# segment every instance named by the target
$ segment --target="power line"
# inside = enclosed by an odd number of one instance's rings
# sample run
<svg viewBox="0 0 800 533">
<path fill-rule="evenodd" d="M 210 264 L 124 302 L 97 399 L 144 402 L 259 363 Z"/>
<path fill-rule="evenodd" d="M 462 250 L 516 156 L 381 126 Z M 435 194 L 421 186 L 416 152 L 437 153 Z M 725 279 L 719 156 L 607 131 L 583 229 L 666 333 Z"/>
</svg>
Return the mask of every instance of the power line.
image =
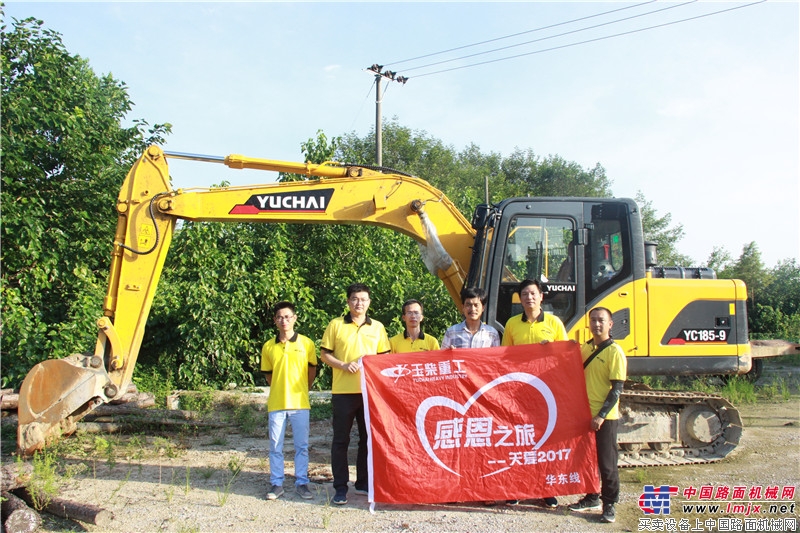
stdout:
<svg viewBox="0 0 800 533">
<path fill-rule="evenodd" d="M 438 74 L 508 60 L 557 50 L 627 35 L 658 28 L 707 17 L 748 7 L 766 2 L 766 0 L 761 0 L 751 3 L 683 19 L 638 29 L 572 43 L 501 58 L 479 62 L 417 75 L 414 77 L 416 78 Z"/>
<path fill-rule="evenodd" d="M 672 5 L 645 13 L 635 15 L 573 30 L 562 33 L 536 39 L 477 53 L 418 66 L 405 69 L 408 71 L 420 69 L 469 58 L 501 51 L 534 43 L 565 36 L 568 35 L 626 21 L 664 11 L 685 6 L 692 3 L 695 3 L 699 0 L 690 0 L 681 4 Z"/>
<path fill-rule="evenodd" d="M 526 34 L 553 28 L 609 14 L 624 10 L 638 7 L 655 2 L 657 0 L 649 0 L 649 1 L 604 12 L 575 19 L 533 29 L 487 40 L 457 47 L 412 58 L 387 63 L 387 65 L 395 65 L 426 58 L 485 44 L 515 37 Z"/>
</svg>

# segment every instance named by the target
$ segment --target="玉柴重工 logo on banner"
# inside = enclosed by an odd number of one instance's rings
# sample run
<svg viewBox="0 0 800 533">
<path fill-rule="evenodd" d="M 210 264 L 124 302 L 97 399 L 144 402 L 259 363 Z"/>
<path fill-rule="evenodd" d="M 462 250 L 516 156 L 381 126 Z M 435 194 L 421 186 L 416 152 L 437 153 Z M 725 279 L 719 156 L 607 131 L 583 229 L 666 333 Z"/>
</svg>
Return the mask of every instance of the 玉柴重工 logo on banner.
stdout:
<svg viewBox="0 0 800 533">
<path fill-rule="evenodd" d="M 369 431 L 370 461 L 370 490 L 372 501 L 390 503 L 423 503 L 536 498 L 599 491 L 596 454 L 579 348 L 573 342 L 556 342 L 543 345 L 434 351 L 364 357 L 362 377 Z"/>
</svg>

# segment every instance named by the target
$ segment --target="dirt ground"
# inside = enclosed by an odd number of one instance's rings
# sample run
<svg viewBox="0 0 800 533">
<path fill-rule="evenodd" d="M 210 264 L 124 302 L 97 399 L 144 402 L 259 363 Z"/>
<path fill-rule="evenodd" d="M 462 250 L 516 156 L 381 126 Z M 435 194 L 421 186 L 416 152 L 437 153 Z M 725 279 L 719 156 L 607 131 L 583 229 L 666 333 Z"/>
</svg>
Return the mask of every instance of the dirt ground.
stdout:
<svg viewBox="0 0 800 533">
<path fill-rule="evenodd" d="M 104 461 L 75 457 L 76 473 L 60 490 L 60 497 L 101 506 L 113 512 L 114 518 L 107 528 L 47 516 L 42 531 L 175 532 L 249 532 L 294 531 L 370 532 L 399 531 L 428 532 L 561 531 L 638 531 L 643 515 L 637 504 L 644 485 L 677 485 L 682 490 L 689 486 L 800 486 L 800 398 L 795 387 L 791 400 L 739 406 L 746 427 L 738 450 L 722 462 L 706 465 L 622 470 L 622 493 L 615 524 L 600 524 L 598 514 L 575 514 L 565 508 L 580 496 L 560 498 L 560 508 L 548 510 L 529 500 L 516 506 L 472 504 L 420 505 L 379 505 L 370 513 L 367 497 L 348 492 L 349 504 L 336 507 L 329 502 L 333 494 L 329 463 L 330 421 L 312 422 L 310 460 L 313 500 L 302 500 L 293 493 L 292 463 L 287 464 L 286 494 L 277 501 L 264 500 L 269 486 L 268 444 L 265 438 L 244 436 L 229 428 L 182 438 L 184 449 L 177 451 L 166 445 L 162 453 L 143 459 Z M 687 515 L 673 503 L 671 518 L 688 518 L 692 527 L 712 516 L 701 514 Z M 771 368 L 769 374 L 798 379 L 797 368 Z M 150 449 L 165 441 L 149 436 L 140 446 Z M 762 515 L 769 518 L 798 517 L 796 511 L 790 514 Z M 241 472 L 231 481 L 232 465 L 242 465 Z M 426 491 L 425 479 L 420 479 L 420 492 Z M 800 487 L 793 499 L 800 500 Z M 707 526 L 693 531 L 711 531 Z"/>
</svg>

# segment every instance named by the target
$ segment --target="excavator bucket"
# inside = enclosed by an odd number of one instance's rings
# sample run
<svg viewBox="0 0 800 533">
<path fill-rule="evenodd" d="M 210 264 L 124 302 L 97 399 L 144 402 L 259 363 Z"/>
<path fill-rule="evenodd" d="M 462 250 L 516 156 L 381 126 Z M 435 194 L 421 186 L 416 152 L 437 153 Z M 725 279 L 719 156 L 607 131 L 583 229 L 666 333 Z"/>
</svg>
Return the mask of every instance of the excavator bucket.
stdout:
<svg viewBox="0 0 800 533">
<path fill-rule="evenodd" d="M 20 453 L 28 455 L 44 447 L 49 441 L 74 432 L 79 419 L 117 393 L 117 387 L 111 382 L 100 357 L 89 355 L 73 355 L 63 359 L 47 360 L 34 366 L 24 380 L 20 390 L 18 412 L 18 449 Z"/>
</svg>

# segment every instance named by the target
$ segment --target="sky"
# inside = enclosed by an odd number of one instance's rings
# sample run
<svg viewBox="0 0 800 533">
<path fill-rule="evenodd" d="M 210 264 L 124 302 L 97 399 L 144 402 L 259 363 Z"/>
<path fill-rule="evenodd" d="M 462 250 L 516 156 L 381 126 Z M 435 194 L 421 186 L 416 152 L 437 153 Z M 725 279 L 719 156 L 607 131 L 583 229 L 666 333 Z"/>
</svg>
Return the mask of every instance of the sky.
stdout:
<svg viewBox="0 0 800 533">
<path fill-rule="evenodd" d="M 127 118 L 173 125 L 164 150 L 219 156 L 230 154 L 302 162 L 301 145 L 322 131 L 329 137 L 354 133 L 363 138 L 375 129 L 375 75 L 366 69 L 376 63 L 409 78 L 406 84 L 384 81 L 381 116 L 461 151 L 471 145 L 507 157 L 517 150 L 529 150 L 543 158 L 553 154 L 586 168 L 603 165 L 615 197 L 634 197 L 640 190 L 659 215 L 671 214 L 673 225 L 682 224 L 685 234 L 676 247 L 697 265 L 705 262 L 715 247 L 725 248 L 736 260 L 746 244 L 755 241 L 767 268 L 785 259 L 800 260 L 800 15 L 797 2 L 516 2 L 309 2 L 175 3 L 99 2 L 11 2 L 5 2 L 5 23 L 33 16 L 60 34 L 68 51 L 87 59 L 97 74 L 109 74 L 125 83 L 135 105 Z M 235 185 L 272 182 L 276 175 L 175 159 L 169 164 L 174 187 L 208 186 L 227 181 Z"/>
</svg>

